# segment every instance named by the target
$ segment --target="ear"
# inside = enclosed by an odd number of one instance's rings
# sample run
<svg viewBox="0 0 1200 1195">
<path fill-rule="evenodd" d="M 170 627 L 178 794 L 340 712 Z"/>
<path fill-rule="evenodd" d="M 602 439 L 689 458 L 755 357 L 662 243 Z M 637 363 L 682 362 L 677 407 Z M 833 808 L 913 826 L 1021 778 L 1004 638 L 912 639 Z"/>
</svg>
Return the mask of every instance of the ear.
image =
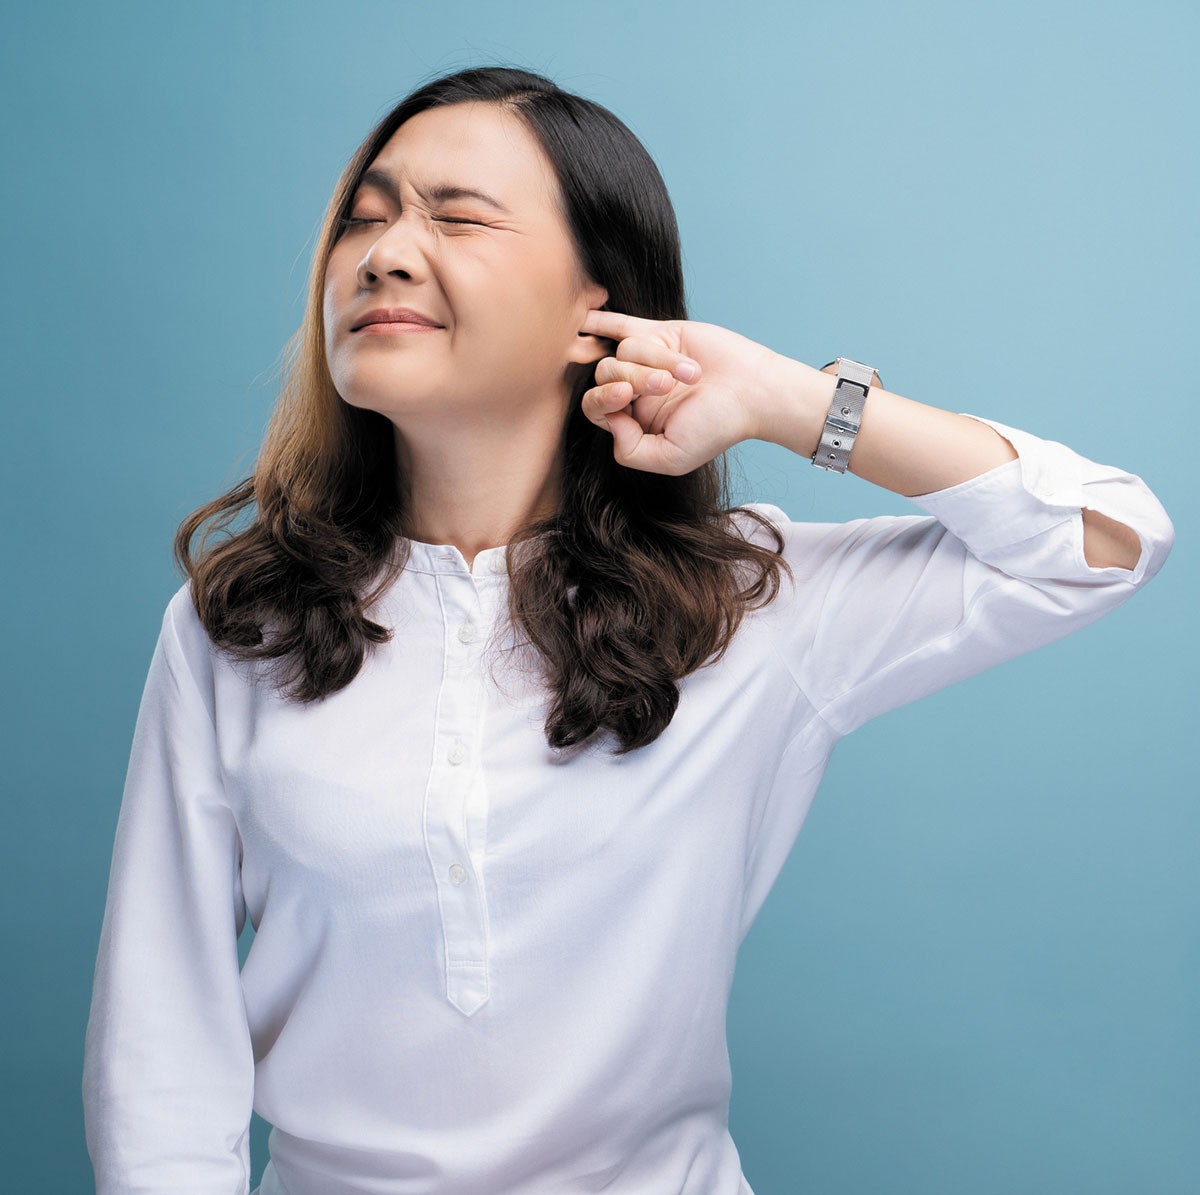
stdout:
<svg viewBox="0 0 1200 1195">
<path fill-rule="evenodd" d="M 606 356 L 612 355 L 612 343 L 611 339 L 577 331 L 570 349 L 568 358 L 571 362 L 585 365 L 594 363 Z M 578 315 L 581 322 L 588 310 L 606 308 L 609 292 L 603 287 L 594 283 L 589 283 L 582 289 Z"/>
</svg>

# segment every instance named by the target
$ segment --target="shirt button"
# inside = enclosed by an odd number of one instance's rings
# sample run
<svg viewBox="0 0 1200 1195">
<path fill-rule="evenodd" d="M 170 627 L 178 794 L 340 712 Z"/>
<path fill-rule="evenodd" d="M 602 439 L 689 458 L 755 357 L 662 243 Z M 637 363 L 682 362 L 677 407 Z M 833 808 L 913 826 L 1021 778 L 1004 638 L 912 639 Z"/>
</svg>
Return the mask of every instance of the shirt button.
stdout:
<svg viewBox="0 0 1200 1195">
<path fill-rule="evenodd" d="M 471 622 L 465 622 L 459 626 L 457 634 L 459 639 L 464 643 L 470 643 L 476 638 L 477 628 L 475 623 Z"/>
<path fill-rule="evenodd" d="M 449 869 L 450 880 L 456 885 L 462 884 L 467 879 L 467 871 L 462 865 L 455 863 Z"/>
<path fill-rule="evenodd" d="M 460 764 L 467 757 L 467 749 L 464 743 L 460 740 L 455 740 L 450 747 L 447 753 L 447 757 L 452 764 Z"/>
</svg>

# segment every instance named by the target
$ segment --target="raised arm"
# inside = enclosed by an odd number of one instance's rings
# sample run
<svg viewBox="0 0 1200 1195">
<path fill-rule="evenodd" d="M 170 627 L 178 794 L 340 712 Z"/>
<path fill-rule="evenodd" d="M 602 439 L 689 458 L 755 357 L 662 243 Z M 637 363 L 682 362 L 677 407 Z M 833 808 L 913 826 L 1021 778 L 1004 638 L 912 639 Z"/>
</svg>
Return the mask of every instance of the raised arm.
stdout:
<svg viewBox="0 0 1200 1195">
<path fill-rule="evenodd" d="M 1017 458 L 1015 447 L 986 421 L 928 405 L 872 384 L 847 468 L 857 476 L 903 496 L 914 497 L 944 490 Z M 836 367 L 818 370 L 779 353 L 765 381 L 770 394 L 761 408 L 771 415 L 762 436 L 810 459 L 818 443 L 836 384 Z M 1126 524 L 1090 507 L 1082 508 L 1083 555 L 1089 566 L 1135 569 L 1142 545 L 1136 532 Z"/>
<path fill-rule="evenodd" d="M 781 617 L 779 647 L 798 686 L 826 725 L 843 736 L 879 714 L 1071 633 L 1113 610 L 1158 572 L 1172 548 L 1175 530 L 1161 503 L 1139 476 L 1089 459 L 1065 445 L 981 416 L 951 412 L 872 386 L 848 463 L 854 473 L 907 498 L 926 513 L 822 524 L 793 521 L 777 506 L 767 511 L 783 532 L 785 553 L 803 590 Z M 612 435 L 615 460 L 631 468 L 683 475 L 746 438 L 778 443 L 811 461 L 833 396 L 836 367 L 820 371 L 718 325 L 690 320 L 659 321 L 594 308 L 583 319 L 580 333 L 616 340 L 616 352 L 596 363 L 596 384 L 582 395 L 583 413 Z"/>
<path fill-rule="evenodd" d="M 981 416 L 944 412 L 885 392 L 864 459 L 876 476 L 896 485 L 925 515 L 884 515 L 830 524 L 794 522 L 777 509 L 769 512 L 784 532 L 785 553 L 802 585 L 802 597 L 781 629 L 783 657 L 820 717 L 844 735 L 873 717 L 1081 629 L 1121 605 L 1160 570 L 1174 543 L 1173 524 L 1155 495 L 1138 475 L 1084 457 L 1068 446 Z M 944 465 L 915 428 L 939 429 L 946 453 L 961 452 L 971 463 Z M 818 437 L 809 428 L 791 438 L 799 453 L 809 454 Z M 913 457 L 893 469 L 885 460 L 889 451 Z M 859 468 L 857 439 L 849 463 Z M 1089 531 L 1087 511 L 1099 516 Z"/>
</svg>

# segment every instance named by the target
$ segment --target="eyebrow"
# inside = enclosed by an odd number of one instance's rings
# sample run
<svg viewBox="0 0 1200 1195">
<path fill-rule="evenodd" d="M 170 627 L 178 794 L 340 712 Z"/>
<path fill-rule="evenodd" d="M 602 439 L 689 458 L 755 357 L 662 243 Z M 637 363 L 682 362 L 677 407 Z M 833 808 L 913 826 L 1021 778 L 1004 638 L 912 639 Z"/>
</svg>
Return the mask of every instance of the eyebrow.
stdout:
<svg viewBox="0 0 1200 1195">
<path fill-rule="evenodd" d="M 426 192 L 431 200 L 441 202 L 462 198 L 476 199 L 507 215 L 513 214 L 505 206 L 492 196 L 480 190 L 444 182 L 432 185 Z M 398 204 L 399 200 L 398 186 L 390 175 L 378 169 L 368 169 L 361 177 L 359 187 L 372 186 L 382 191 Z"/>
</svg>

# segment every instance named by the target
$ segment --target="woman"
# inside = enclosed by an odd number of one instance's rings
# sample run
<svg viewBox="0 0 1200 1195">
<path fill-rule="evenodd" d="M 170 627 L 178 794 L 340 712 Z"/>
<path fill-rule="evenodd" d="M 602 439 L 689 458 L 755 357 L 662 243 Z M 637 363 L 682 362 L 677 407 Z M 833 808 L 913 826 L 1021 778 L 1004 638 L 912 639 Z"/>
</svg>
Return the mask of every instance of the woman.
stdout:
<svg viewBox="0 0 1200 1195">
<path fill-rule="evenodd" d="M 330 204 L 286 387 L 252 478 L 184 520 L 175 547 L 188 579 L 168 603 L 140 708 L 117 831 L 85 1050 L 85 1124 L 99 1195 L 139 1190 L 248 1191 L 251 1106 L 273 1125 L 261 1195 L 751 1192 L 727 1126 L 730 1074 L 723 1030 L 736 953 L 791 849 L 836 742 L 872 717 L 1080 629 L 1120 605 L 1160 569 L 1174 541 L 1171 520 L 1140 478 L 994 420 L 943 411 L 887 391 L 871 372 L 849 468 L 925 512 L 828 524 L 797 523 L 769 503 L 729 508 L 723 451 L 746 438 L 768 439 L 812 460 L 853 363 L 814 369 L 718 326 L 686 320 L 677 226 L 661 177 L 638 140 L 608 111 L 524 70 L 484 67 L 430 82 L 389 112 L 356 152 Z M 213 515 L 228 521 L 253 500 L 254 521 L 192 560 L 190 538 Z M 257 932 L 241 972 L 236 941 L 248 916 Z"/>
</svg>

